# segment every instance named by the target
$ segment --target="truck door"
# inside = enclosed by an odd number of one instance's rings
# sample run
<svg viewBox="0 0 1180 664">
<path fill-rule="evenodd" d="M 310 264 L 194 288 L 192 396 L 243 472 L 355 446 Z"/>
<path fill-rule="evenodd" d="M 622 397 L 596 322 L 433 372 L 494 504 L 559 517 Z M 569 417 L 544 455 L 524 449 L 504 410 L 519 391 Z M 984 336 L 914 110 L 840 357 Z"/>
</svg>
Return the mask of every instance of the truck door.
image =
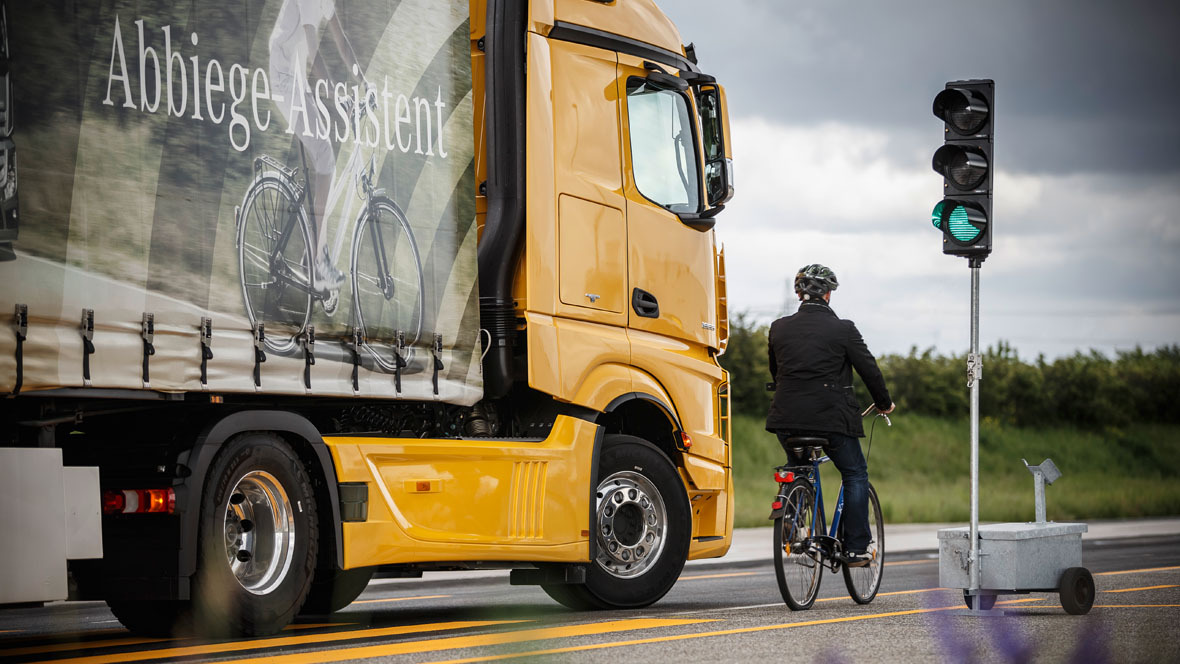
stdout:
<svg viewBox="0 0 1180 664">
<path fill-rule="evenodd" d="M 613 137 L 618 136 L 619 112 L 615 83 L 616 61 L 614 52 L 576 44 L 553 42 L 551 46 L 553 77 L 552 85 L 554 140 L 554 182 L 557 194 L 558 316 L 620 327 L 627 321 L 626 256 L 626 239 L 619 144 Z"/>
<path fill-rule="evenodd" d="M 703 178 L 698 166 L 698 145 L 697 112 L 689 92 L 652 85 L 642 59 L 620 53 L 617 84 L 624 108 L 621 115 L 624 164 L 624 193 L 627 207 L 629 328 L 711 347 L 717 346 L 713 232 L 688 226 L 676 213 L 697 213 L 702 207 Z M 631 335 L 632 353 L 637 357 L 643 354 L 644 336 Z M 662 345 L 653 338 L 651 344 Z"/>
</svg>

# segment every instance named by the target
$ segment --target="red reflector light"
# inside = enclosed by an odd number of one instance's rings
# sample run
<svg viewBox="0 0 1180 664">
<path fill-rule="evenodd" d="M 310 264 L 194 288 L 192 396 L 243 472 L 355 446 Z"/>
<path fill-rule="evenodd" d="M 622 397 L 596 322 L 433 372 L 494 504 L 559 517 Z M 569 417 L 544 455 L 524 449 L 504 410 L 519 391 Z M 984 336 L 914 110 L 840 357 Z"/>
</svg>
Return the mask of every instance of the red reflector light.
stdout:
<svg viewBox="0 0 1180 664">
<path fill-rule="evenodd" d="M 121 513 L 125 514 L 136 513 L 175 513 L 175 491 L 171 488 L 166 489 L 107 490 L 103 492 L 102 498 L 103 512 L 107 514 Z"/>
<path fill-rule="evenodd" d="M 793 471 L 776 471 L 775 476 L 775 480 L 780 483 L 790 483 L 794 481 L 795 477 Z"/>
<path fill-rule="evenodd" d="M 774 501 L 772 504 L 772 509 L 776 510 L 781 509 L 783 505 L 781 501 Z"/>
<path fill-rule="evenodd" d="M 120 513 L 124 511 L 126 504 L 126 500 L 122 491 L 108 490 L 102 492 L 102 510 L 104 514 Z"/>
</svg>

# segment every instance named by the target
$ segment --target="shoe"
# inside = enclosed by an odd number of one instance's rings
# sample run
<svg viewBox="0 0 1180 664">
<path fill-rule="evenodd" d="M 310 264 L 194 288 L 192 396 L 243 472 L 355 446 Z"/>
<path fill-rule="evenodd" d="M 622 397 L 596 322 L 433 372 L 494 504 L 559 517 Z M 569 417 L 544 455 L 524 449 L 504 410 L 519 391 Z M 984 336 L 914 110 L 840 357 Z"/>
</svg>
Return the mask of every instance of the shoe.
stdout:
<svg viewBox="0 0 1180 664">
<path fill-rule="evenodd" d="M 345 276 L 332 262 L 325 248 L 317 257 L 314 262 L 312 284 L 313 290 L 322 291 L 338 290 L 345 280 Z"/>
<path fill-rule="evenodd" d="M 863 567 L 868 565 L 873 561 L 873 556 L 865 552 L 857 553 L 849 552 L 840 557 L 841 562 L 846 566 L 850 568 Z"/>
</svg>

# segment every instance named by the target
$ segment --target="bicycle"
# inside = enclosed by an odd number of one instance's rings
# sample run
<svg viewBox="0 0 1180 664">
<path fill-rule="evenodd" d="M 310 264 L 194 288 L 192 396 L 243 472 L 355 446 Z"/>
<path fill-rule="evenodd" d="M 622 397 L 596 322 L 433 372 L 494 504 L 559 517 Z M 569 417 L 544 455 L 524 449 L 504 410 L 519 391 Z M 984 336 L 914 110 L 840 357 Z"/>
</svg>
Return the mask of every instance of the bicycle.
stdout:
<svg viewBox="0 0 1180 664">
<path fill-rule="evenodd" d="M 319 302 L 330 317 L 337 311 L 339 289 L 318 290 L 311 286 L 316 234 L 307 217 L 312 184 L 303 143 L 299 142 L 303 173 L 265 154 L 254 160 L 254 177 L 235 213 L 240 278 L 246 312 L 251 326 L 265 322 L 265 346 L 277 355 L 295 352 L 310 320 L 314 303 Z M 331 258 L 334 263 L 339 259 L 347 226 L 353 225 L 350 269 L 355 327 L 360 331 L 360 343 L 382 370 L 389 372 L 405 366 L 421 333 L 423 310 L 423 277 L 418 249 L 409 223 L 403 211 L 383 190 L 375 187 L 375 150 L 370 151 L 367 168 L 362 162 L 360 145 L 353 148 L 339 179 L 353 178 L 357 186 L 357 199 L 364 202 L 355 217 L 350 217 L 355 201 L 349 198 L 340 210 Z M 349 109 L 353 130 L 359 131 L 367 109 L 376 108 L 376 94 L 370 89 L 363 103 Z M 379 337 L 387 338 L 399 348 L 397 353 L 383 356 L 369 342 Z M 332 187 L 324 210 L 335 210 L 346 187 Z"/>
<path fill-rule="evenodd" d="M 779 487 L 771 516 L 774 520 L 774 554 L 776 577 L 783 599 L 792 610 L 806 610 L 812 606 L 818 596 L 823 569 L 842 570 L 846 587 L 852 599 L 859 604 L 868 604 L 874 599 L 880 587 L 885 553 L 883 522 L 879 500 L 875 488 L 869 483 L 868 491 L 870 532 L 872 539 L 866 552 L 870 558 L 867 565 L 851 568 L 842 561 L 844 486 L 840 489 L 830 529 L 827 525 L 819 468 L 830 460 L 823 452 L 822 446 L 828 443 L 827 438 L 799 436 L 786 438 L 786 444 L 794 449 L 798 458 L 809 459 L 810 465 L 783 465 L 775 468 L 775 479 Z M 878 412 L 890 425 L 888 415 Z M 871 405 L 862 415 L 866 415 L 874 409 Z"/>
</svg>

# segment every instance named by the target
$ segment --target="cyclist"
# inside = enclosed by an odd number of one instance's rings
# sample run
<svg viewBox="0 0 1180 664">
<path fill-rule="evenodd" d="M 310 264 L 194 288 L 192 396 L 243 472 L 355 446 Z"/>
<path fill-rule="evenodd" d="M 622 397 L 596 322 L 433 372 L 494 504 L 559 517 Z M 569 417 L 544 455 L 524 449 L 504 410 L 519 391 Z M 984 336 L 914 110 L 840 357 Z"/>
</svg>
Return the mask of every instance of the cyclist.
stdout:
<svg viewBox="0 0 1180 664">
<path fill-rule="evenodd" d="M 318 53 L 320 27 L 325 24 L 339 55 L 352 72 L 360 72 L 360 65 L 335 12 L 335 0 L 283 0 L 269 42 L 270 53 L 269 64 L 270 76 L 276 97 L 283 98 L 277 106 L 286 119 L 290 131 L 298 136 L 305 148 L 311 170 L 315 175 L 311 198 L 316 234 L 311 286 L 317 290 L 336 290 L 345 281 L 345 275 L 333 264 L 326 245 L 327 234 L 325 230 L 326 206 L 335 168 L 335 152 L 330 139 L 331 127 L 327 125 L 329 109 L 323 104 L 334 104 L 332 99 L 316 98 L 316 81 L 308 81 L 308 66 L 323 80 L 330 79 L 324 60 Z M 370 85 L 359 75 L 359 81 L 368 90 Z"/>
<path fill-rule="evenodd" d="M 808 460 L 798 458 L 785 443 L 788 436 L 814 436 L 828 439 L 824 450 L 842 475 L 844 490 L 844 536 L 842 562 L 851 567 L 865 566 L 871 561 L 866 552 L 871 540 L 868 518 L 868 480 L 867 465 L 858 440 L 864 433 L 853 391 L 851 372 L 854 368 L 863 380 L 880 412 L 889 414 L 894 408 L 886 384 L 874 358 L 852 321 L 839 319 L 829 305 L 831 294 L 839 285 L 836 276 L 829 268 L 812 263 L 800 269 L 795 277 L 794 289 L 801 302 L 797 313 L 775 320 L 769 331 L 769 368 L 775 387 L 773 400 L 766 420 L 766 429 L 777 435 L 791 465 L 804 465 Z"/>
</svg>

